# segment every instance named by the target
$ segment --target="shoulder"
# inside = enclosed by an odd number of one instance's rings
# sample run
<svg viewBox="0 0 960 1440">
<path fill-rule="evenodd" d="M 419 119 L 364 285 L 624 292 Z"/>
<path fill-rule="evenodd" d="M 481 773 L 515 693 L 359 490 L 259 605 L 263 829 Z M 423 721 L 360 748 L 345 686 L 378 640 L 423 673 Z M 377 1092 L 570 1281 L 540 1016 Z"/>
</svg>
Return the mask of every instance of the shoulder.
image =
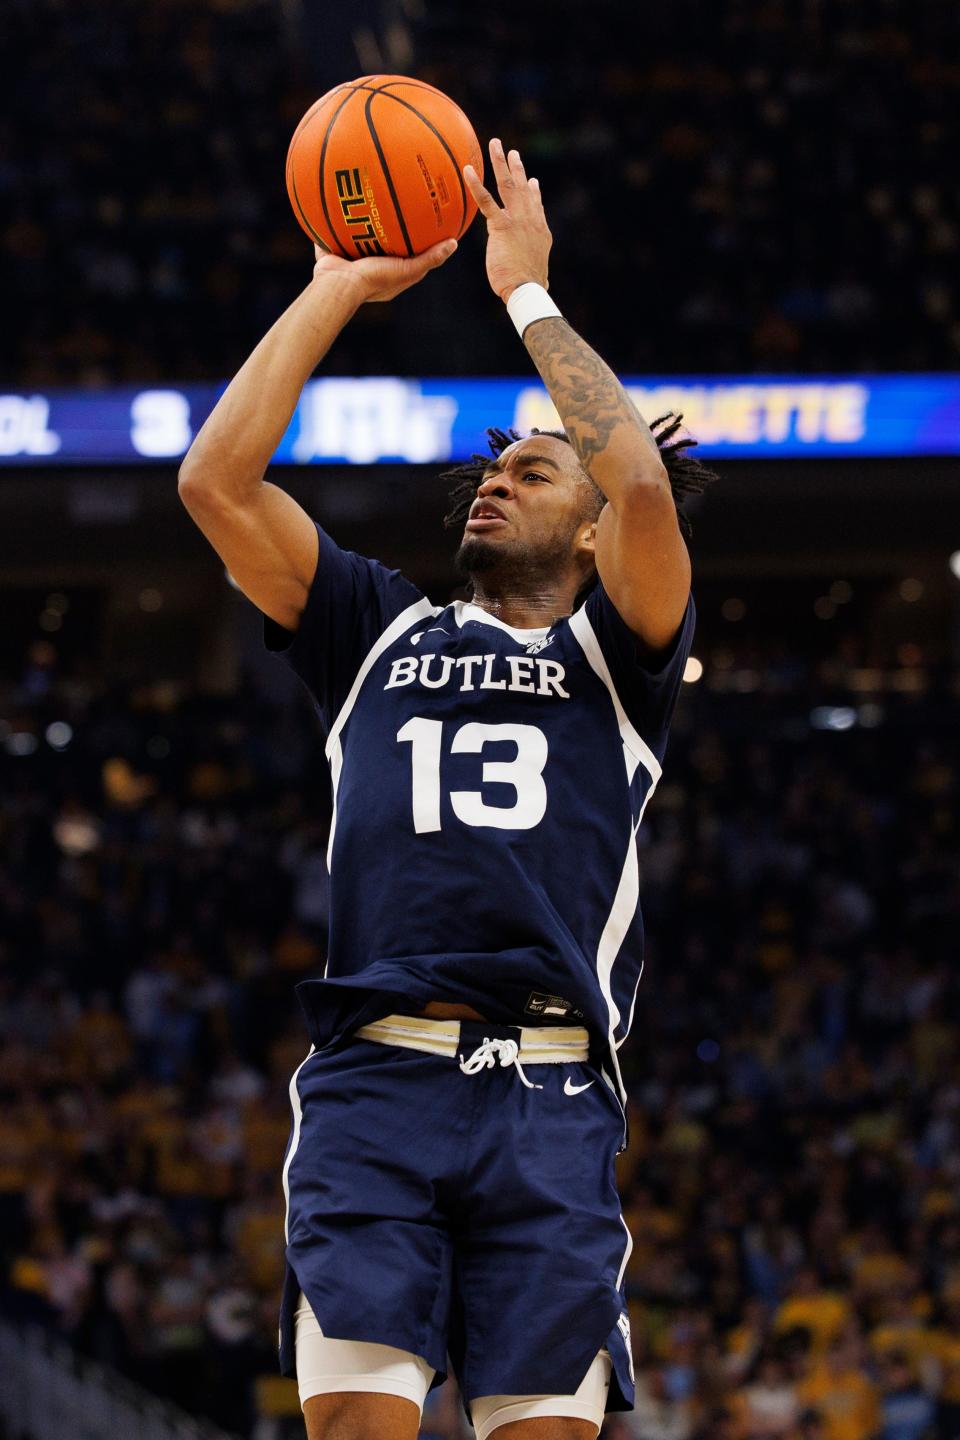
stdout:
<svg viewBox="0 0 960 1440">
<path fill-rule="evenodd" d="M 665 748 L 667 734 L 692 646 L 696 622 L 695 602 L 691 591 L 681 622 L 669 644 L 656 652 L 650 651 L 628 628 L 599 581 L 584 602 L 569 619 L 568 624 L 589 665 L 606 687 L 618 713 L 626 717 L 661 760 Z"/>
<path fill-rule="evenodd" d="M 371 632 L 383 627 L 409 607 L 424 601 L 423 593 L 398 570 L 389 568 L 377 560 L 342 547 L 315 521 L 318 534 L 318 552 L 316 568 L 297 630 L 289 631 L 269 620 L 266 625 L 267 647 L 281 652 L 316 628 L 349 621 L 355 627 L 363 621 L 363 628 Z"/>
<path fill-rule="evenodd" d="M 569 620 L 570 628 L 590 659 L 613 653 L 633 670 L 641 671 L 653 678 L 663 676 L 682 658 L 684 664 L 689 653 L 696 625 L 696 607 L 692 589 L 688 597 L 684 613 L 675 633 L 667 645 L 656 651 L 652 650 L 637 637 L 620 615 L 600 581 Z"/>
<path fill-rule="evenodd" d="M 292 633 L 264 616 L 264 642 L 267 648 L 284 660 L 302 679 L 316 700 L 325 723 L 328 727 L 357 677 L 396 638 L 423 619 L 436 613 L 421 591 L 397 570 L 391 570 L 377 560 L 341 548 L 318 524 L 319 548 L 316 570 L 297 629 Z"/>
</svg>

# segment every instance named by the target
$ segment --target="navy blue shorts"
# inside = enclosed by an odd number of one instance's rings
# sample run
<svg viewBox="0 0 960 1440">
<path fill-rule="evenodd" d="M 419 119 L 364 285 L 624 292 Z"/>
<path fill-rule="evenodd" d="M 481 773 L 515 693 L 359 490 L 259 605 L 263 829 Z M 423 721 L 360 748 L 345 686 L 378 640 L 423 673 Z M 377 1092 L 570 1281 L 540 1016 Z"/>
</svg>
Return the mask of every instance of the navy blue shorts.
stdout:
<svg viewBox="0 0 960 1440">
<path fill-rule="evenodd" d="M 527 1089 L 512 1065 L 464 1074 L 455 1059 L 346 1036 L 309 1055 L 291 1085 L 295 1121 L 285 1168 L 288 1189 L 287 1268 L 281 1314 L 280 1353 L 282 1373 L 295 1377 L 293 1311 L 302 1288 L 326 1337 L 386 1344 L 418 1355 L 436 1370 L 435 1386 L 452 1366 L 466 1401 L 488 1395 L 569 1394 L 575 1392 L 598 1352 L 606 1346 L 614 1363 L 607 1410 L 631 1409 L 634 1392 L 622 1283 L 629 1243 L 615 1182 L 615 1158 L 623 1136 L 623 1116 L 617 1099 L 593 1063 L 524 1065 L 524 1071 L 542 1088 Z M 461 1030 L 461 1052 L 468 1056 L 487 1037 L 518 1038 L 514 1027 L 464 1021 Z"/>
</svg>

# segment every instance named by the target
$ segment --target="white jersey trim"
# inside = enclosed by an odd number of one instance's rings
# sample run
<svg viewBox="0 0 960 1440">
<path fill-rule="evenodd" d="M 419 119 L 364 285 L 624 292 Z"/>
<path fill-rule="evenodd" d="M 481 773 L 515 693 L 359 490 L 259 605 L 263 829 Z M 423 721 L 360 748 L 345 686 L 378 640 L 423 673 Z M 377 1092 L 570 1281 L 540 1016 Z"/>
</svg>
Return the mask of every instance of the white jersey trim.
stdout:
<svg viewBox="0 0 960 1440">
<path fill-rule="evenodd" d="M 619 1040 L 615 1042 L 616 1048 L 620 1048 L 628 1037 L 632 1029 L 636 1002 L 640 981 L 642 977 L 645 962 L 642 960 L 634 990 L 627 1023 L 623 1034 Z M 656 783 L 654 780 L 644 797 L 636 824 L 634 828 L 634 841 L 639 829 L 647 804 L 656 787 Z M 638 903 L 639 901 L 639 859 L 638 861 Z"/>
<path fill-rule="evenodd" d="M 627 1266 L 634 1247 L 633 1237 L 621 1211 L 620 1220 L 626 1234 L 626 1243 L 617 1278 L 616 1287 L 619 1292 L 622 1285 Z"/>
<path fill-rule="evenodd" d="M 651 783 L 644 797 L 636 823 L 631 823 L 627 851 L 611 910 L 601 936 L 597 953 L 598 982 L 608 1009 L 610 1058 L 621 1103 L 626 1105 L 626 1093 L 622 1078 L 617 1051 L 628 1033 L 633 1015 L 632 1005 L 625 1033 L 618 1043 L 615 1031 L 622 1018 L 612 993 L 612 976 L 613 968 L 635 915 L 639 901 L 639 866 L 636 843 L 636 835 L 646 807 L 662 775 L 662 766 L 630 721 L 619 697 L 598 639 L 583 606 L 570 619 L 570 627 L 589 664 L 608 690 L 614 709 L 623 745 L 628 784 L 632 782 L 638 764 L 642 764 L 650 775 Z"/>
<path fill-rule="evenodd" d="M 293 1127 L 288 1152 L 282 1169 L 282 1183 L 285 1203 L 284 1233 L 286 1242 L 289 1243 L 289 1220 L 290 1208 L 289 1185 L 289 1171 L 299 1145 L 302 1119 L 302 1111 L 297 1082 L 302 1069 L 315 1052 L 315 1046 L 311 1045 L 307 1055 L 292 1075 L 289 1087 L 290 1102 L 293 1115 Z"/>
<path fill-rule="evenodd" d="M 428 599 L 424 598 L 408 607 L 396 617 L 374 643 L 358 670 L 352 686 L 330 730 L 325 749 L 331 773 L 333 810 L 327 850 L 328 873 L 332 868 L 332 858 L 337 816 L 337 795 L 343 756 L 340 735 L 351 714 L 363 684 L 373 666 L 386 649 L 415 624 L 427 618 L 433 618 L 441 613 L 440 608 L 432 606 Z"/>
<path fill-rule="evenodd" d="M 569 625 L 591 667 L 608 690 L 615 712 L 622 741 L 626 749 L 649 772 L 654 788 L 661 778 L 662 768 L 649 746 L 639 734 L 628 717 L 616 689 L 606 660 L 595 632 L 583 606 L 582 607 L 570 617 Z M 630 761 L 625 757 L 628 773 L 628 780 L 632 780 L 636 765 L 631 768 Z"/>
<path fill-rule="evenodd" d="M 546 637 L 552 627 L 539 627 L 523 628 L 511 626 L 473 603 L 461 601 L 455 601 L 453 607 L 455 620 L 458 628 L 462 628 L 463 624 L 469 621 L 485 624 L 499 629 L 509 634 L 520 643 L 529 643 Z"/>
<path fill-rule="evenodd" d="M 620 1013 L 612 994 L 612 975 L 613 967 L 629 928 L 635 916 L 639 897 L 639 871 L 634 827 L 631 822 L 627 852 L 612 906 L 599 943 L 596 962 L 598 982 L 607 1007 L 609 1052 L 614 1075 L 616 1092 L 625 1111 L 627 1097 L 617 1054 L 616 1028 L 620 1020 Z"/>
<path fill-rule="evenodd" d="M 337 799 L 339 782 L 342 765 L 342 746 L 338 735 L 331 750 L 328 745 L 327 756 L 330 768 L 332 796 L 332 810 L 326 857 L 328 876 L 332 868 L 332 858 L 333 844 L 337 818 Z M 324 973 L 326 979 L 327 968 L 325 964 Z"/>
<path fill-rule="evenodd" d="M 624 1043 L 628 1037 L 632 1029 L 634 1019 L 636 1002 L 640 983 L 645 965 L 645 961 L 641 961 L 635 985 L 631 1004 L 626 1026 L 622 1036 L 616 1043 L 616 1048 L 619 1049 Z"/>
<path fill-rule="evenodd" d="M 597 953 L 598 980 L 607 1005 L 610 1027 L 611 1044 L 621 1016 L 613 997 L 611 983 L 613 966 L 635 916 L 639 897 L 639 869 L 634 829 L 631 823 L 627 851 L 613 903 L 601 936 Z"/>
</svg>

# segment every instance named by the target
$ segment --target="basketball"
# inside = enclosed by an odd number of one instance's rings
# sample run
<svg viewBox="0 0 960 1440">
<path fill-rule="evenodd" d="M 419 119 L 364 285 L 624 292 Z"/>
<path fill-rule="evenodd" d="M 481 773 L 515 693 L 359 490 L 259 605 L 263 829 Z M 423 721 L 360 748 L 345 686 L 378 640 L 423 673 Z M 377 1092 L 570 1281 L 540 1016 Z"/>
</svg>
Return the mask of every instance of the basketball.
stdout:
<svg viewBox="0 0 960 1440">
<path fill-rule="evenodd" d="M 429 84 L 403 76 L 373 75 L 336 86 L 314 103 L 299 123 L 290 142 L 286 166 L 286 187 L 297 219 L 311 240 L 329 252 L 351 259 L 373 255 L 414 256 L 445 239 L 462 237 L 477 209 L 465 187 L 461 168 L 469 162 L 482 176 L 483 160 L 477 137 L 467 116 L 447 95 Z"/>
</svg>

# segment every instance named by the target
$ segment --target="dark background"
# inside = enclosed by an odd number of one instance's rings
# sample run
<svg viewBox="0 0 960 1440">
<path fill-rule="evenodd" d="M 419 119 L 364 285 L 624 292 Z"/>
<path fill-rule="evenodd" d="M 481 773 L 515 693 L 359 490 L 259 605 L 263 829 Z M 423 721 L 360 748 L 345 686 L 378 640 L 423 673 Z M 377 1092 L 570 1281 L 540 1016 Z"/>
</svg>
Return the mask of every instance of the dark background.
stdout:
<svg viewBox="0 0 960 1440">
<path fill-rule="evenodd" d="M 625 1061 L 634 1115 L 620 1183 L 636 1248 L 626 1277 L 639 1386 L 636 1414 L 607 1423 L 608 1440 L 955 1440 L 960 1433 L 960 1226 L 958 721 L 960 468 L 954 459 L 719 464 L 720 480 L 690 507 L 698 630 L 660 785 L 639 834 L 648 961 Z M 957 284 L 960 11 L 941 0 L 681 0 L 655 8 L 602 0 L 575 15 L 552 3 L 280 5 L 270 0 L 15 0 L 6 10 L 0 143 L 0 381 L 16 388 L 225 378 L 309 277 L 310 256 L 283 193 L 283 154 L 299 114 L 329 85 L 367 70 L 413 73 L 453 93 L 481 133 L 518 143 L 541 182 L 556 241 L 551 287 L 568 317 L 623 373 L 953 370 L 960 350 Z M 257 1440 L 302 1433 L 295 1396 L 273 1378 L 288 1083 L 306 1047 L 292 986 L 324 963 L 328 784 L 309 700 L 259 642 L 259 620 L 180 506 L 173 469 L 0 472 L 0 1295 L 7 1322 L 34 1323 L 153 1392 Z M 482 231 L 473 227 L 456 260 L 413 297 L 363 311 L 324 362 L 329 373 L 515 373 L 524 356 L 482 277 Z M 442 485 L 429 468 L 276 470 L 273 474 L 344 544 L 400 567 L 442 604 L 455 588 Z M 463 1425 L 450 1389 L 430 1402 L 422 1433 L 455 1440 Z"/>
</svg>

